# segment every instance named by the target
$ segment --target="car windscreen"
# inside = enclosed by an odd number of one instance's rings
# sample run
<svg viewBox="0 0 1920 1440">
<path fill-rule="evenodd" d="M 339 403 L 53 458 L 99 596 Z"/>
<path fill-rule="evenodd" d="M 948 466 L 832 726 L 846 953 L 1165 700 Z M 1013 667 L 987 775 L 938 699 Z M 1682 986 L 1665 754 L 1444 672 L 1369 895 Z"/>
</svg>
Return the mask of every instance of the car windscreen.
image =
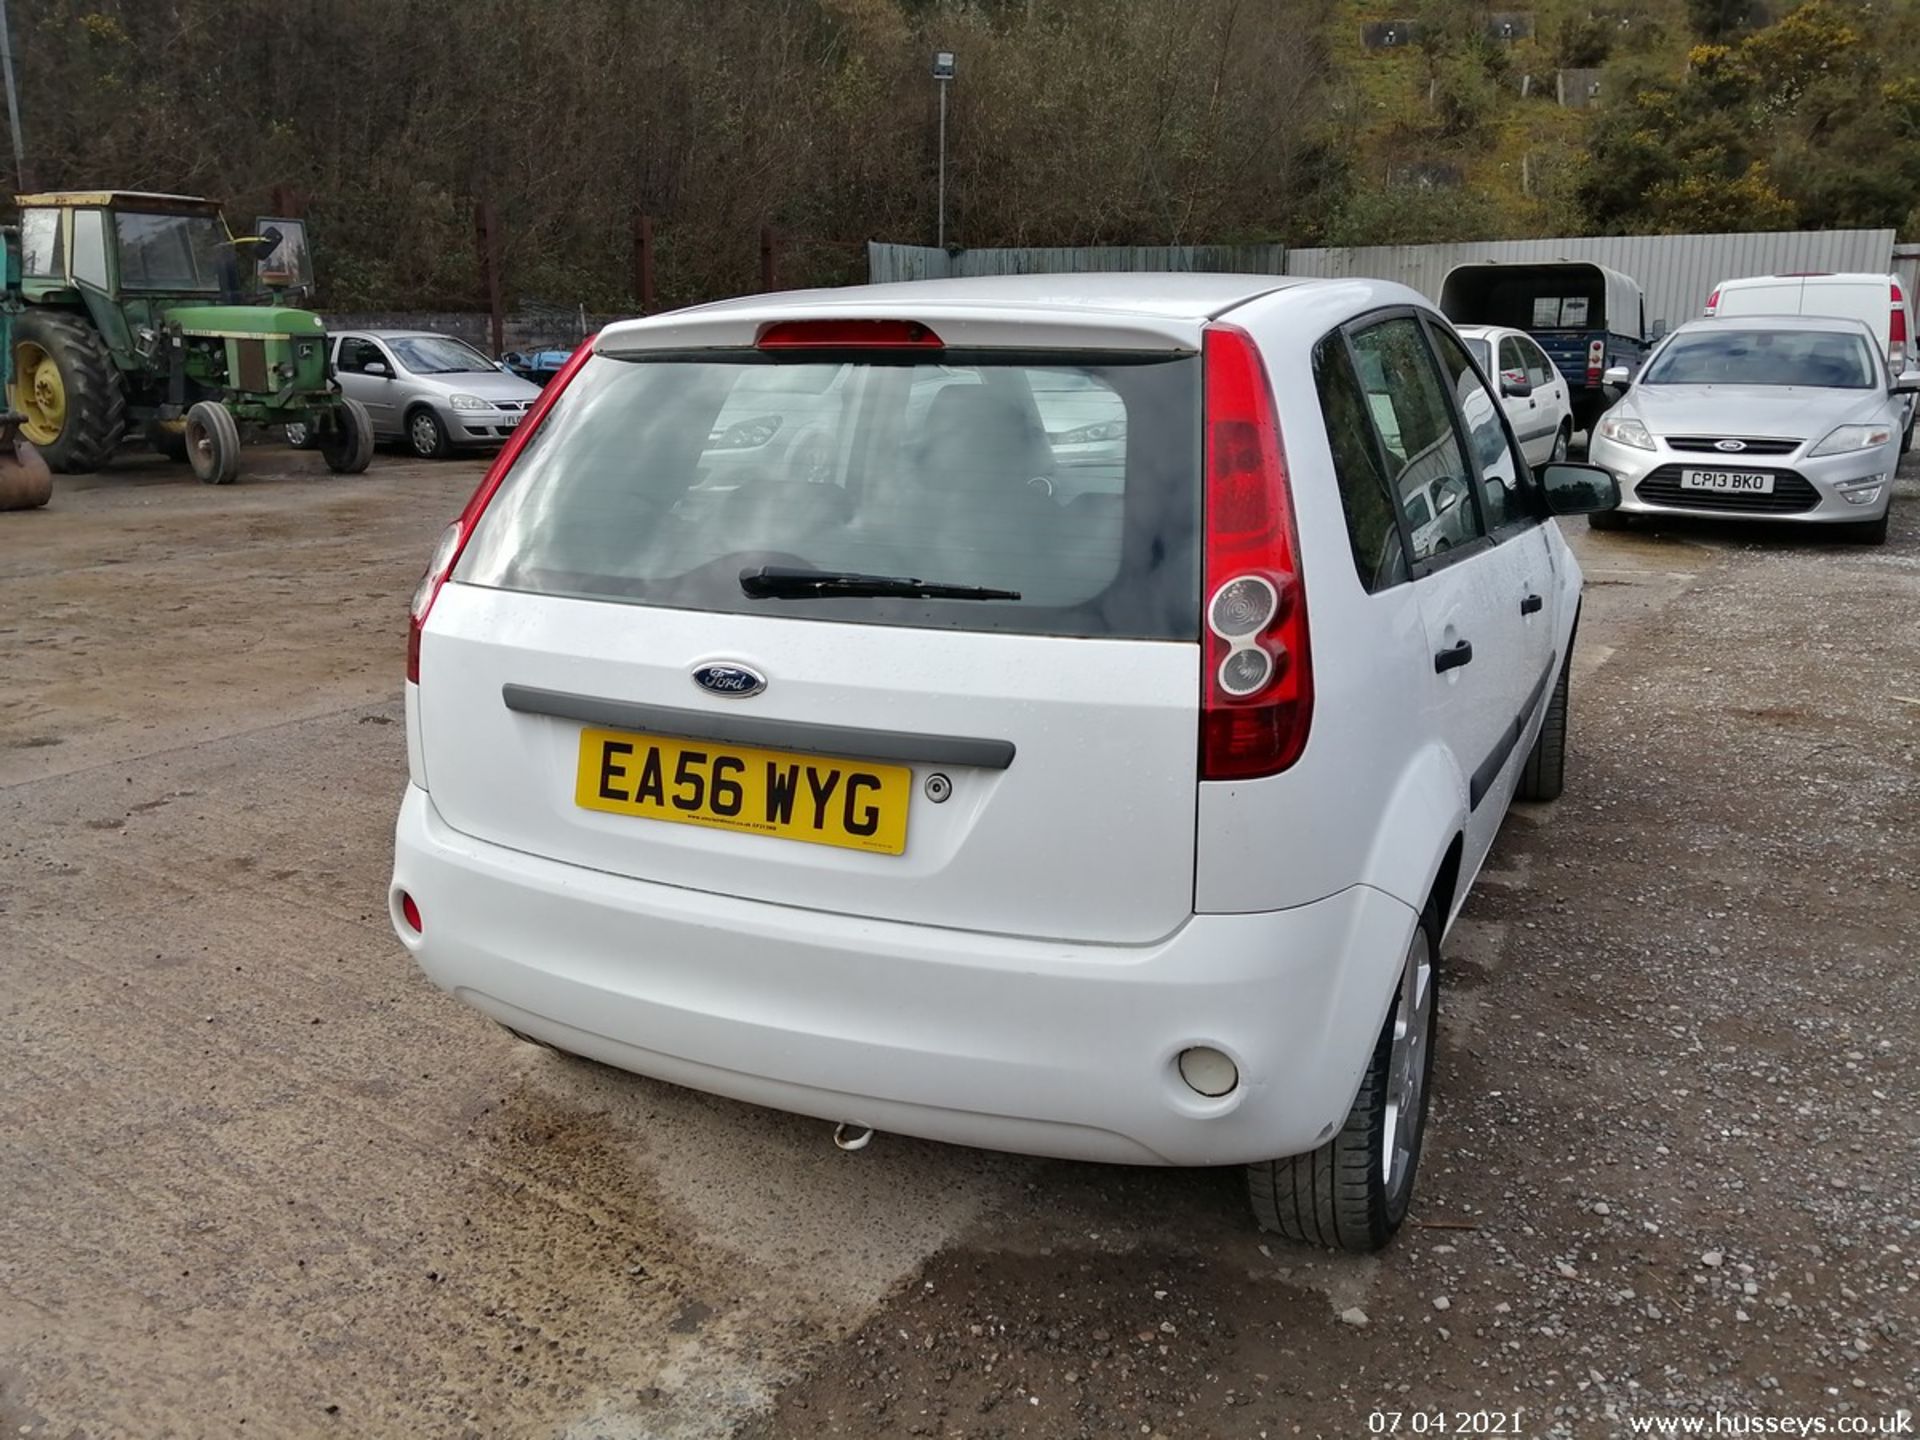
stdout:
<svg viewBox="0 0 1920 1440">
<path fill-rule="evenodd" d="M 212 291 L 219 290 L 223 264 L 231 264 L 231 250 L 223 224 L 213 216 L 132 213 L 123 211 L 114 215 L 121 285 L 132 290 Z"/>
<path fill-rule="evenodd" d="M 1875 359 L 1863 336 L 1841 331 L 1735 329 L 1715 329 L 1676 334 L 1635 383 L 1651 385 L 1686 385 L 1695 384 L 1852 389 L 1871 389 L 1879 382 Z"/>
<path fill-rule="evenodd" d="M 498 367 L 479 351 L 462 341 L 446 336 L 395 336 L 387 339 L 387 343 L 405 368 L 413 374 L 443 374 L 485 372 L 496 372 Z"/>
<path fill-rule="evenodd" d="M 712 611 L 923 627 L 1189 641 L 1198 634 L 1200 484 L 1199 359 L 1189 356 L 945 351 L 937 361 L 866 353 L 784 359 L 743 351 L 672 357 L 594 357 L 575 375 L 489 505 L 452 578 L 459 582 L 519 591 Z M 741 578 L 764 569 L 900 578 L 1018 593 L 1018 598 L 748 595 Z"/>
</svg>

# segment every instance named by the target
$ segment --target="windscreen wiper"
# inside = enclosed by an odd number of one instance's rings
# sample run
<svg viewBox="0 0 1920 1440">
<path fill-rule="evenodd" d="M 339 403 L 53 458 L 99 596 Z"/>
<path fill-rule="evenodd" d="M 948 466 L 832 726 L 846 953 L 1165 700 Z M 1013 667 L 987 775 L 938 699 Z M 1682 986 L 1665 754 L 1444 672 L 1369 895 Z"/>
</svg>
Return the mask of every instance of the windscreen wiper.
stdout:
<svg viewBox="0 0 1920 1440">
<path fill-rule="evenodd" d="M 1021 591 L 925 581 L 917 578 L 768 566 L 740 573 L 740 586 L 750 598 L 783 599 L 845 597 L 891 597 L 970 600 L 1020 600 Z"/>
</svg>

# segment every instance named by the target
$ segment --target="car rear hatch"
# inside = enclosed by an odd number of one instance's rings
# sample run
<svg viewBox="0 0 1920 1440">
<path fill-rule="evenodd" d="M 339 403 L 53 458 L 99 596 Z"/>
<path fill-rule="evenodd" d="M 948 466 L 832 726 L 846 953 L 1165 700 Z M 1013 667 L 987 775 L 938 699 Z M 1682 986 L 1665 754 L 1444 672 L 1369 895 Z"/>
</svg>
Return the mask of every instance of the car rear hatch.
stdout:
<svg viewBox="0 0 1920 1440">
<path fill-rule="evenodd" d="M 703 319 L 612 334 L 568 379 L 476 521 L 420 638 L 419 713 L 427 784 L 441 816 L 463 833 L 529 853 L 663 884 L 856 916 L 1031 936 L 1132 943 L 1164 937 L 1192 911 L 1200 679 L 1200 324 L 1043 312 L 1006 323 L 959 308 L 913 319 Z"/>
</svg>

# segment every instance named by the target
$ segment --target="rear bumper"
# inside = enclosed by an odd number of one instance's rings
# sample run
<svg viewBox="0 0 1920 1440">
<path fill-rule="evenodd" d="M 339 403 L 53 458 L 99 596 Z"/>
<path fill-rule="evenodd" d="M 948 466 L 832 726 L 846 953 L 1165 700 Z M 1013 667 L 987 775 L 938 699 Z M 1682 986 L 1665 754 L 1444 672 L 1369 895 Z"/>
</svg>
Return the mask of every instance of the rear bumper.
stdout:
<svg viewBox="0 0 1920 1440">
<path fill-rule="evenodd" d="M 1387 1011 L 1416 912 L 1364 885 L 1297 909 L 1261 914 L 1195 916 L 1170 938 L 1148 946 L 1076 945 L 852 918 L 657 885 L 532 857 L 453 832 L 421 789 L 409 785 L 398 820 L 391 910 L 398 935 L 434 983 L 513 1028 L 627 1071 L 769 1107 L 954 1143 L 1050 1156 L 1143 1164 L 1217 1165 L 1272 1158 L 1313 1149 L 1343 1120 Z M 1189 1091 L 1176 1071 L 1179 1052 L 1198 1043 L 1224 1050 L 1239 1066 L 1239 1088 L 1216 1100 Z M 402 888 L 418 903 L 425 934 L 414 934 L 398 916 Z"/>
</svg>

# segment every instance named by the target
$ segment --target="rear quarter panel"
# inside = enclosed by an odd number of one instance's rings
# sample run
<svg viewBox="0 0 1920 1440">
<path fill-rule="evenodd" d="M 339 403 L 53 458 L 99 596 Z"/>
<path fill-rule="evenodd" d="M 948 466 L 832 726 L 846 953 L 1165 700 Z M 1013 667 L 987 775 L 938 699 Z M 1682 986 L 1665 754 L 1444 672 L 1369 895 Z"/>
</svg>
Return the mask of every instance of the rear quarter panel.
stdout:
<svg viewBox="0 0 1920 1440">
<path fill-rule="evenodd" d="M 1363 309 L 1379 305 L 1378 287 L 1327 285 L 1265 297 L 1222 317 L 1246 329 L 1260 343 L 1278 404 L 1302 553 L 1312 650 L 1316 711 L 1302 759 L 1280 776 L 1200 785 L 1195 907 L 1202 912 L 1250 912 L 1300 906 L 1357 884 L 1372 885 L 1418 909 L 1466 812 L 1467 782 L 1441 745 L 1429 743 L 1436 723 L 1429 710 L 1427 638 L 1413 587 L 1407 582 L 1369 595 L 1356 572 L 1312 371 L 1312 350 L 1322 336 Z M 1426 305 L 1409 291 L 1403 303 Z"/>
</svg>

